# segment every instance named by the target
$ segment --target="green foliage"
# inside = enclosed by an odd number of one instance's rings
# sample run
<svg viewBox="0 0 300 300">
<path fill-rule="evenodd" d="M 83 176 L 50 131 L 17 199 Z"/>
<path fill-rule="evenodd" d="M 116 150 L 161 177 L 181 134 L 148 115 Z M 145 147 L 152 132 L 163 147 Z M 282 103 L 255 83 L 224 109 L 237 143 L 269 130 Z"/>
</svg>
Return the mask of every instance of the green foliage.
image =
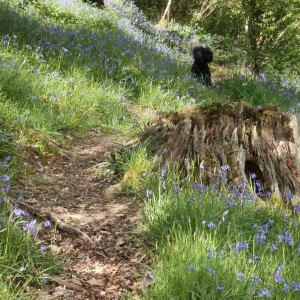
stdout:
<svg viewBox="0 0 300 300">
<path fill-rule="evenodd" d="M 289 218 L 284 218 L 288 210 L 275 207 L 272 203 L 268 204 L 255 201 L 254 196 L 247 186 L 231 187 L 224 187 L 214 184 L 207 186 L 201 183 L 201 176 L 197 178 L 186 177 L 180 180 L 178 173 L 170 172 L 148 178 L 143 219 L 144 231 L 157 253 L 156 260 L 151 275 L 146 278 L 146 289 L 143 299 L 251 299 L 260 298 L 263 291 L 275 299 L 295 299 L 297 292 L 293 287 L 298 272 L 296 267 L 299 262 L 298 246 L 295 241 L 299 233 L 298 216 L 288 211 Z M 290 291 L 285 290 L 290 287 Z"/>
</svg>

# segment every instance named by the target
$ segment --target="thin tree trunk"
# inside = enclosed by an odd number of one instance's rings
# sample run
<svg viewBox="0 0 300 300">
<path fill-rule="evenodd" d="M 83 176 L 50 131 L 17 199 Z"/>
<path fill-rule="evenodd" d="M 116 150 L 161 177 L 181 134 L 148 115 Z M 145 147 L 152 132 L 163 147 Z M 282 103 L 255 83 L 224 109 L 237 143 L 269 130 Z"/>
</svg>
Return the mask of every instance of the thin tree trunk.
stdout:
<svg viewBox="0 0 300 300">
<path fill-rule="evenodd" d="M 166 19 L 167 23 L 170 21 L 170 12 L 172 1 L 173 0 L 168 0 L 168 2 L 165 10 L 159 22 L 160 25 L 164 25 L 163 24 Z"/>
</svg>

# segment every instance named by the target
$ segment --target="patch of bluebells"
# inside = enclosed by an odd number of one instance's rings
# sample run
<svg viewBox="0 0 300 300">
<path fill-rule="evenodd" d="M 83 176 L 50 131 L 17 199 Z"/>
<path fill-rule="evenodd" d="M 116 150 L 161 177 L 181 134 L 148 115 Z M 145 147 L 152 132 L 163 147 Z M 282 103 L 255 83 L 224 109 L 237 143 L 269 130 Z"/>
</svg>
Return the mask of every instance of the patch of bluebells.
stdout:
<svg viewBox="0 0 300 300">
<path fill-rule="evenodd" d="M 273 220 L 268 220 L 268 222 L 262 226 L 259 226 L 256 224 L 253 225 L 253 228 L 255 228 L 257 232 L 256 233 L 256 243 L 261 245 L 265 243 L 267 239 L 267 238 L 268 233 L 269 235 L 270 227 L 274 222 Z"/>
<path fill-rule="evenodd" d="M 278 242 L 281 243 L 286 243 L 289 247 L 294 246 L 294 243 L 292 235 L 288 230 L 285 230 L 282 234 L 278 235 Z"/>
<path fill-rule="evenodd" d="M 290 108 L 289 113 L 299 113 L 300 109 L 299 101 L 300 99 L 300 81 L 296 79 L 289 79 L 283 75 L 278 78 L 278 76 L 274 76 L 271 74 L 261 73 L 256 76 L 248 67 L 246 76 L 243 75 L 239 77 L 239 81 L 253 80 L 260 85 L 263 85 L 266 89 L 272 93 L 276 92 L 280 96 L 286 98 L 290 103 Z"/>
<path fill-rule="evenodd" d="M 283 265 L 279 265 L 276 270 L 274 274 L 274 282 L 277 283 L 284 283 L 285 281 L 284 277 L 282 276 L 281 272 L 283 268 Z"/>
<path fill-rule="evenodd" d="M 268 288 L 262 288 L 259 293 L 258 296 L 258 298 L 264 298 L 264 297 L 268 299 L 270 299 L 271 295 L 270 297 L 270 292 Z"/>
<path fill-rule="evenodd" d="M 20 208 L 18 202 L 24 201 L 24 197 L 21 193 L 15 197 L 16 203 L 13 211 L 9 218 L 10 222 L 20 221 L 21 220 L 23 224 L 21 228 L 24 232 L 28 233 L 34 236 L 36 236 L 40 227 L 40 226 L 35 219 L 31 219 L 30 215 L 27 211 Z M 0 172 L 2 172 L 0 182 L 0 186 L 2 186 L 2 193 L 9 197 L 8 193 L 10 189 L 10 176 L 5 172 L 8 167 L 8 163 L 11 159 L 11 156 L 7 155 L 3 161 L 0 166 Z M 51 228 L 52 226 L 51 222 L 48 219 L 41 223 L 44 228 Z M 0 193 L 0 204 L 5 203 L 5 197 Z"/>
</svg>

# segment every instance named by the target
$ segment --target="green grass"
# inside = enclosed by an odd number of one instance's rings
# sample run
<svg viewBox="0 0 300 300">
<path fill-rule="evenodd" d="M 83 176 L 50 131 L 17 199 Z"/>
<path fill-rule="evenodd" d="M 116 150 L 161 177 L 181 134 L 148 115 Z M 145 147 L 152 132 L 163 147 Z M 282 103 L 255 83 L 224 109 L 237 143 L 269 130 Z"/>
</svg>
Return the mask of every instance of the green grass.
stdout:
<svg viewBox="0 0 300 300">
<path fill-rule="evenodd" d="M 243 188 L 226 188 L 214 185 L 206 186 L 195 182 L 195 178 L 186 180 L 181 184 L 175 174 L 169 173 L 165 179 L 161 179 L 156 182 L 149 180 L 148 185 L 148 197 L 145 201 L 143 218 L 144 232 L 149 242 L 155 250 L 154 263 L 152 273 L 155 278 L 146 289 L 143 298 L 148 299 L 257 299 L 264 288 L 268 289 L 272 299 L 297 299 L 299 293 L 294 286 L 298 279 L 297 266 L 300 260 L 299 247 L 297 239 L 299 235 L 299 216 L 286 208 L 276 208 L 271 199 L 269 204 L 258 200 L 254 200 L 252 193 Z M 277 267 L 282 264 L 284 268 L 279 273 L 284 279 L 290 291 L 285 293 L 283 282 L 275 282 L 274 277 Z M 278 238 L 286 232 L 286 240 L 282 241 Z M 255 284 L 254 277 L 258 277 L 262 282 Z M 239 279 L 239 273 L 243 273 L 243 279 Z M 272 246 L 276 245 L 276 250 L 272 251 Z M 263 238 L 260 234 L 264 230 Z M 150 197 L 149 190 L 153 193 Z"/>
</svg>

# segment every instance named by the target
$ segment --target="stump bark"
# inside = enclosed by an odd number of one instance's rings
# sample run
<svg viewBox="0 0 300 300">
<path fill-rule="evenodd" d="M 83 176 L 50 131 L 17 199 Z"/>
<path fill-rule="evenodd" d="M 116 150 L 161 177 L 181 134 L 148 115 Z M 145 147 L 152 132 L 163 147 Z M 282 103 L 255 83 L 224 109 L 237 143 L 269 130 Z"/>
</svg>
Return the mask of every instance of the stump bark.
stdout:
<svg viewBox="0 0 300 300">
<path fill-rule="evenodd" d="M 274 105 L 260 109 L 255 109 L 242 102 L 236 102 L 226 106 L 215 104 L 205 108 L 159 115 L 155 121 L 146 129 L 141 138 L 142 141 L 151 138 L 162 158 L 163 164 L 170 165 L 178 164 L 183 170 L 187 167 L 186 161 L 204 162 L 206 180 L 212 180 L 216 171 L 223 165 L 228 165 L 230 169 L 228 180 L 235 184 L 248 179 L 251 174 L 256 173 L 256 180 L 260 181 L 264 190 L 277 194 L 283 197 L 288 194 L 292 194 L 294 202 L 298 202 L 300 191 L 300 165 L 299 130 L 300 118 L 296 115 L 280 113 Z"/>
</svg>

